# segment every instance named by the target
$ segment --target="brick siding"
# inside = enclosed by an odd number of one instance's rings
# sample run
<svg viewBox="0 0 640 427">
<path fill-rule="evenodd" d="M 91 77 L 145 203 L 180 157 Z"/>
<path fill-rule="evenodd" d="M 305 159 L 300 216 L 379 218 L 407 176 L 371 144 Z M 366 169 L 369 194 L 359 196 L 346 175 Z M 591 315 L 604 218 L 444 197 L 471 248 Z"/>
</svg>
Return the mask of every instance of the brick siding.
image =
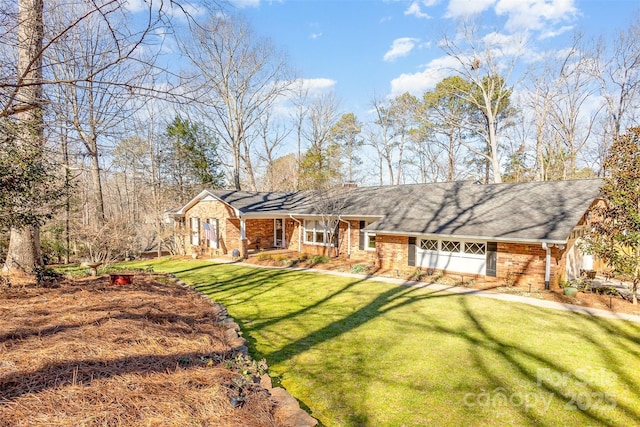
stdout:
<svg viewBox="0 0 640 427">
<path fill-rule="evenodd" d="M 238 249 L 244 255 L 247 249 L 264 249 L 274 247 L 274 219 L 250 219 L 246 221 L 246 242 L 240 241 L 240 220 L 235 215 L 235 211 L 226 204 L 217 201 L 199 202 L 185 213 L 186 252 L 190 255 L 194 251 L 190 239 L 190 218 L 199 217 L 202 222 L 208 218 L 217 218 L 219 223 L 219 249 L 205 248 L 205 254 L 211 256 L 230 253 L 234 249 Z M 359 249 L 360 221 L 339 222 L 339 255 L 345 256 L 350 252 L 351 258 L 373 264 L 382 271 L 410 272 L 416 268 L 408 265 L 408 237 L 377 234 L 375 251 Z M 546 252 L 540 244 L 510 243 L 497 243 L 497 275 L 496 280 L 522 286 L 532 285 L 535 289 L 544 289 L 545 265 Z M 284 218 L 284 228 L 285 247 L 291 250 L 298 251 L 301 242 L 302 252 L 312 255 L 327 255 L 328 246 L 306 244 L 299 241 L 301 224 L 290 218 Z M 551 252 L 551 284 L 556 285 L 559 280 L 564 279 L 564 272 L 566 268 L 566 248 L 562 250 L 554 247 Z M 205 243 L 201 227 L 201 244 Z"/>
</svg>

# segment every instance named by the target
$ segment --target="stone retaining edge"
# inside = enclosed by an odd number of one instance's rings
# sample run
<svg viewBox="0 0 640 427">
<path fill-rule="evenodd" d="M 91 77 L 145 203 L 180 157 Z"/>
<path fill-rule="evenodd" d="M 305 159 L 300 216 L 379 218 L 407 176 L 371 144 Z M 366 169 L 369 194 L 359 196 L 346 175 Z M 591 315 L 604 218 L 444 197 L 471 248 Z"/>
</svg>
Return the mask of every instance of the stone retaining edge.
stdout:
<svg viewBox="0 0 640 427">
<path fill-rule="evenodd" d="M 264 374 L 260 379 L 260 386 L 264 388 L 270 395 L 276 404 L 276 409 L 273 415 L 286 427 L 315 427 L 319 421 L 312 417 L 304 410 L 300 406 L 298 401 L 285 389 L 281 387 L 273 387 L 271 378 L 268 374 Z M 214 301 L 202 292 L 191 287 L 179 279 L 174 274 L 168 273 L 165 276 L 178 285 L 184 288 L 197 293 L 220 311 L 219 323 L 226 327 L 224 335 L 229 341 L 232 346 L 232 354 L 241 353 L 249 358 L 247 341 L 242 335 L 240 328 L 233 318 L 229 316 L 227 309 L 221 304 Z"/>
</svg>

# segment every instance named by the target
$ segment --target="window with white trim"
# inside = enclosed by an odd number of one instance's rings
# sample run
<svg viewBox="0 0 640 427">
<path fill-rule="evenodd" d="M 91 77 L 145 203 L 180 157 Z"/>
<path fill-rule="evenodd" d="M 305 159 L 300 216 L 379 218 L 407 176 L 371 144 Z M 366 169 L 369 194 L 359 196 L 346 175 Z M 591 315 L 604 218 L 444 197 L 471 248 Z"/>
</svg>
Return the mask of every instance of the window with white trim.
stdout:
<svg viewBox="0 0 640 427">
<path fill-rule="evenodd" d="M 191 217 L 190 220 L 191 245 L 199 245 L 200 243 L 200 221 L 198 217 Z"/>
<path fill-rule="evenodd" d="M 331 243 L 329 241 L 331 236 L 330 227 L 326 226 L 322 221 L 318 220 L 304 220 L 304 242 L 310 244 L 327 245 Z M 337 232 L 334 232 L 334 240 L 333 244 L 335 244 L 335 240 L 337 237 Z"/>
<path fill-rule="evenodd" d="M 366 249 L 371 250 L 375 250 L 376 246 L 376 233 L 374 232 L 367 232 L 366 235 Z"/>
<path fill-rule="evenodd" d="M 460 242 L 456 241 L 452 241 L 444 240 L 441 243 L 441 251 L 444 252 L 452 252 L 452 253 L 456 252 L 460 252 Z"/>
<path fill-rule="evenodd" d="M 435 240 L 429 239 L 427 240 L 421 240 L 420 243 L 420 249 L 432 251 L 437 251 L 438 249 L 438 240 Z"/>
<path fill-rule="evenodd" d="M 375 250 L 376 248 L 376 232 L 366 231 L 365 230 L 365 235 L 364 248 L 367 250 Z M 367 226 L 373 223 L 373 221 L 366 221 L 364 226 Z"/>
<path fill-rule="evenodd" d="M 479 255 L 485 255 L 486 251 L 486 245 L 485 243 L 477 242 L 465 242 L 464 245 L 464 253 L 468 254 Z"/>
</svg>

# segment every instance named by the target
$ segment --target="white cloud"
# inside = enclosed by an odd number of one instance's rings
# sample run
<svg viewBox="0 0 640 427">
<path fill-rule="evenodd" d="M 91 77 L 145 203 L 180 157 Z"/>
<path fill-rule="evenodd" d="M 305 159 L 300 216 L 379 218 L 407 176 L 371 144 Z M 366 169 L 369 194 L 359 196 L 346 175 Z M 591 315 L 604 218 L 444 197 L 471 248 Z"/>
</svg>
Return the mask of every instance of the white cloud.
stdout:
<svg viewBox="0 0 640 427">
<path fill-rule="evenodd" d="M 415 46 L 419 39 L 407 37 L 403 37 L 394 40 L 392 44 L 391 49 L 384 54 L 383 60 L 388 62 L 393 61 L 398 58 L 407 56 L 411 52 Z"/>
<path fill-rule="evenodd" d="M 574 0 L 499 0 L 495 7 L 495 11 L 497 15 L 507 15 L 508 17 L 505 28 L 510 31 L 517 31 L 525 29 L 530 30 L 542 30 L 547 22 L 551 22 L 555 23 L 569 20 L 576 16 L 578 11 L 574 5 Z"/>
<path fill-rule="evenodd" d="M 134 13 L 140 12 L 148 9 L 148 6 L 144 0 L 127 0 L 124 4 L 124 8 L 129 11 L 129 12 Z"/>
<path fill-rule="evenodd" d="M 199 17 L 204 15 L 206 10 L 202 5 L 197 2 L 184 0 L 185 1 L 180 2 L 180 6 L 172 4 L 168 7 L 162 7 L 163 13 L 178 18 L 181 22 L 186 22 L 186 14 L 192 17 Z M 133 14 L 140 13 L 140 12 L 147 13 L 150 8 L 154 11 L 158 11 L 161 6 L 160 2 L 150 2 L 147 0 L 126 0 L 123 4 L 124 9 Z"/>
<path fill-rule="evenodd" d="M 407 92 L 416 96 L 420 96 L 426 91 L 433 89 L 442 79 L 453 74 L 455 70 L 459 68 L 460 64 L 455 58 L 448 56 L 444 56 L 430 61 L 423 71 L 411 74 L 404 73 L 391 81 L 391 88 L 390 97 L 394 97 Z"/>
<path fill-rule="evenodd" d="M 496 0 L 451 0 L 447 9 L 447 16 L 452 18 L 465 17 L 481 13 L 493 6 Z"/>
<path fill-rule="evenodd" d="M 258 7 L 260 4 L 260 0 L 230 0 L 230 3 L 234 6 L 240 9 L 255 7 Z"/>
<path fill-rule="evenodd" d="M 310 39 L 315 40 L 321 37 L 324 34 L 321 32 L 317 33 L 312 33 L 309 37 Z"/>
<path fill-rule="evenodd" d="M 297 83 L 301 85 L 308 90 L 309 94 L 313 96 L 318 94 L 321 92 L 331 89 L 335 86 L 337 82 L 335 80 L 327 78 L 312 78 L 308 79 L 298 79 Z"/>
<path fill-rule="evenodd" d="M 404 15 L 412 15 L 417 17 L 418 18 L 432 18 L 427 13 L 423 12 L 422 13 L 421 7 L 418 1 L 413 1 L 404 13 Z"/>
<path fill-rule="evenodd" d="M 521 56 L 526 54 L 525 48 L 526 44 L 526 35 L 520 34 L 515 34 L 509 35 L 502 33 L 492 32 L 483 36 L 482 40 L 487 49 L 490 49 L 493 57 L 516 56 Z"/>
<path fill-rule="evenodd" d="M 542 32 L 538 38 L 540 40 L 556 37 L 568 31 L 569 31 L 573 30 L 574 26 L 563 26 L 555 30 L 550 29 L 543 32 Z"/>
<path fill-rule="evenodd" d="M 274 111 L 276 116 L 285 117 L 289 117 L 294 114 L 295 114 L 296 108 L 292 101 L 299 93 L 305 93 L 310 98 L 316 98 L 324 94 L 333 90 L 337 82 L 335 80 L 327 78 L 301 78 L 290 82 L 292 91 L 287 94 L 280 95 L 274 104 Z"/>
</svg>

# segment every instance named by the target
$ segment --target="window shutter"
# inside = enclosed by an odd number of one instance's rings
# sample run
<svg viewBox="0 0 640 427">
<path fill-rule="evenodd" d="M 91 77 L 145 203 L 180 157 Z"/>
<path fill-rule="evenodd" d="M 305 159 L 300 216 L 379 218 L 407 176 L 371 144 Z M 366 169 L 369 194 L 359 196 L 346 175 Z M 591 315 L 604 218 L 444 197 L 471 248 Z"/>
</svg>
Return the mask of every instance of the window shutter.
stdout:
<svg viewBox="0 0 640 427">
<path fill-rule="evenodd" d="M 415 266 L 416 264 L 416 238 L 414 237 L 409 237 L 408 240 L 408 265 L 411 266 Z"/>
<path fill-rule="evenodd" d="M 365 248 L 365 233 L 364 229 L 366 225 L 366 221 L 359 221 L 359 247 L 358 245 L 359 250 L 364 250 Z"/>
<path fill-rule="evenodd" d="M 497 277 L 497 242 L 488 242 L 486 248 L 486 276 L 493 277 Z"/>
</svg>

